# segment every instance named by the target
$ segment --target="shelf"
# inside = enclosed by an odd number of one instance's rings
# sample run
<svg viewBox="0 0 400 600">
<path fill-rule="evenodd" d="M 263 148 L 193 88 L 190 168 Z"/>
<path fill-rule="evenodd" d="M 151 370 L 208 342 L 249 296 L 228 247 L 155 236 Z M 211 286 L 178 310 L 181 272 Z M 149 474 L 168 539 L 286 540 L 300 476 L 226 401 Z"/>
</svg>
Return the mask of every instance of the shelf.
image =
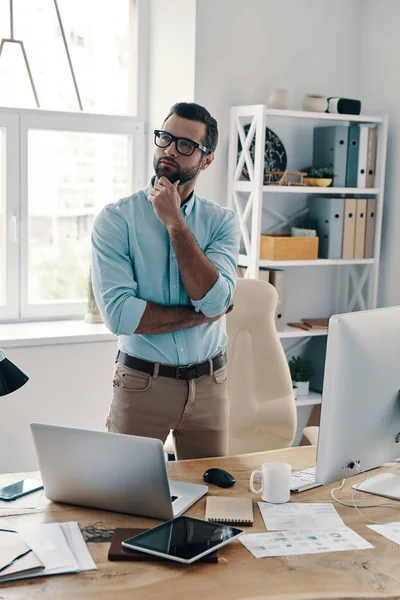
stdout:
<svg viewBox="0 0 400 600">
<path fill-rule="evenodd" d="M 327 113 L 303 111 L 286 110 L 276 109 L 266 109 L 266 116 L 285 118 L 296 118 L 316 120 L 341 121 L 345 121 L 367 123 L 383 123 L 384 118 L 380 116 L 350 115 L 346 114 Z"/>
<path fill-rule="evenodd" d="M 305 260 L 270 260 L 260 259 L 259 264 L 260 267 L 268 267 L 272 268 L 279 267 L 306 266 L 327 266 L 340 265 L 344 266 L 349 265 L 354 265 L 361 264 L 359 265 L 374 264 L 376 259 L 372 258 L 373 259 L 327 259 Z M 239 266 L 247 267 L 249 262 L 249 258 L 247 255 L 239 254 Z"/>
<path fill-rule="evenodd" d="M 263 192 L 273 193 L 300 194 L 306 195 L 310 194 L 325 195 L 349 195 L 370 196 L 379 195 L 379 188 L 372 188 L 326 187 L 294 186 L 266 185 L 262 187 Z M 233 183 L 235 191 L 251 192 L 254 188 L 253 184 L 249 181 L 240 180 Z"/>
<path fill-rule="evenodd" d="M 310 391 L 310 392 L 308 396 L 301 396 L 295 399 L 296 406 L 301 406 L 316 405 L 321 404 L 322 400 L 322 394 L 317 392 Z"/>
<path fill-rule="evenodd" d="M 325 336 L 329 333 L 327 329 L 321 330 L 310 330 L 308 331 L 292 327 L 286 325 L 283 331 L 279 331 L 278 334 L 281 339 L 297 338 L 302 337 L 308 337 Z"/>
</svg>

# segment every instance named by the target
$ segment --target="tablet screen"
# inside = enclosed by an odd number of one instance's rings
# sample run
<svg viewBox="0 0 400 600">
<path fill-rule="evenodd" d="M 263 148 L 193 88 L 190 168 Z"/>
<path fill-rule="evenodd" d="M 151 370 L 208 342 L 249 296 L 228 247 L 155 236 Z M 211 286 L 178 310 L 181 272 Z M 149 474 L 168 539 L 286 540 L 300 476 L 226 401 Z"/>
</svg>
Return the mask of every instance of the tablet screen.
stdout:
<svg viewBox="0 0 400 600">
<path fill-rule="evenodd" d="M 183 559 L 191 559 L 220 545 L 226 542 L 242 533 L 241 529 L 215 523 L 200 520 L 189 517 L 182 516 L 177 518 L 131 538 L 125 541 L 123 545 L 130 545 L 144 550 L 157 552 L 172 557 L 174 556 Z"/>
</svg>

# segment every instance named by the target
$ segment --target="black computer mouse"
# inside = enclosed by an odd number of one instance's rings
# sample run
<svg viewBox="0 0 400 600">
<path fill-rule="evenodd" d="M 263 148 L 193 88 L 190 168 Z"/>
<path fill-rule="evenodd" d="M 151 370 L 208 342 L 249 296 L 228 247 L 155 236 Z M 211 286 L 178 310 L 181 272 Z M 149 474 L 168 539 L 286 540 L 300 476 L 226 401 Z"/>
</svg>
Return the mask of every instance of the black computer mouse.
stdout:
<svg viewBox="0 0 400 600">
<path fill-rule="evenodd" d="M 209 468 L 203 475 L 203 479 L 206 483 L 210 483 L 219 487 L 226 488 L 233 486 L 236 482 L 235 478 L 231 474 L 224 470 L 219 468 Z"/>
</svg>

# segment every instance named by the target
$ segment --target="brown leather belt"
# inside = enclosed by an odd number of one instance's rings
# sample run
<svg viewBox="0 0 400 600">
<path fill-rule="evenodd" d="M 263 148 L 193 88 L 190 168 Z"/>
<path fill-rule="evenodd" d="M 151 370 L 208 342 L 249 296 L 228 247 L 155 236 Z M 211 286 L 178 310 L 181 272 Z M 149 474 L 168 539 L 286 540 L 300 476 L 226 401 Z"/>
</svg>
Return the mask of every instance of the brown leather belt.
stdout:
<svg viewBox="0 0 400 600">
<path fill-rule="evenodd" d="M 210 365 L 209 360 L 201 363 L 181 366 L 173 366 L 162 364 L 159 367 L 159 376 L 172 378 L 186 381 L 210 374 Z M 144 372 L 153 375 L 155 367 L 155 363 L 130 356 L 122 352 L 118 351 L 117 357 L 117 361 L 130 368 Z M 212 359 L 213 371 L 220 369 L 226 364 L 226 353 L 222 351 Z"/>
</svg>

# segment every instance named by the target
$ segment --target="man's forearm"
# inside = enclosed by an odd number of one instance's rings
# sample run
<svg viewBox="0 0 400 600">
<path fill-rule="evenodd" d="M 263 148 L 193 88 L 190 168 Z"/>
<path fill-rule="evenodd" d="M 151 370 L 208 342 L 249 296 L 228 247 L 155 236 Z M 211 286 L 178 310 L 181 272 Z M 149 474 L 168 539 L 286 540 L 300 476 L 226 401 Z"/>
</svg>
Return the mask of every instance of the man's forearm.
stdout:
<svg viewBox="0 0 400 600">
<path fill-rule="evenodd" d="M 148 302 L 139 324 L 134 333 L 137 334 L 157 334 L 168 333 L 183 329 L 191 328 L 203 324 L 210 322 L 213 320 L 208 318 L 201 313 L 197 313 L 193 308 L 185 306 L 164 306 Z"/>
<path fill-rule="evenodd" d="M 188 295 L 193 300 L 202 300 L 206 295 L 215 284 L 218 279 L 219 275 L 218 269 L 210 262 L 199 247 L 187 224 L 183 220 L 182 224 L 171 226 L 168 231 L 171 241 L 175 251 L 183 284 Z"/>
</svg>

